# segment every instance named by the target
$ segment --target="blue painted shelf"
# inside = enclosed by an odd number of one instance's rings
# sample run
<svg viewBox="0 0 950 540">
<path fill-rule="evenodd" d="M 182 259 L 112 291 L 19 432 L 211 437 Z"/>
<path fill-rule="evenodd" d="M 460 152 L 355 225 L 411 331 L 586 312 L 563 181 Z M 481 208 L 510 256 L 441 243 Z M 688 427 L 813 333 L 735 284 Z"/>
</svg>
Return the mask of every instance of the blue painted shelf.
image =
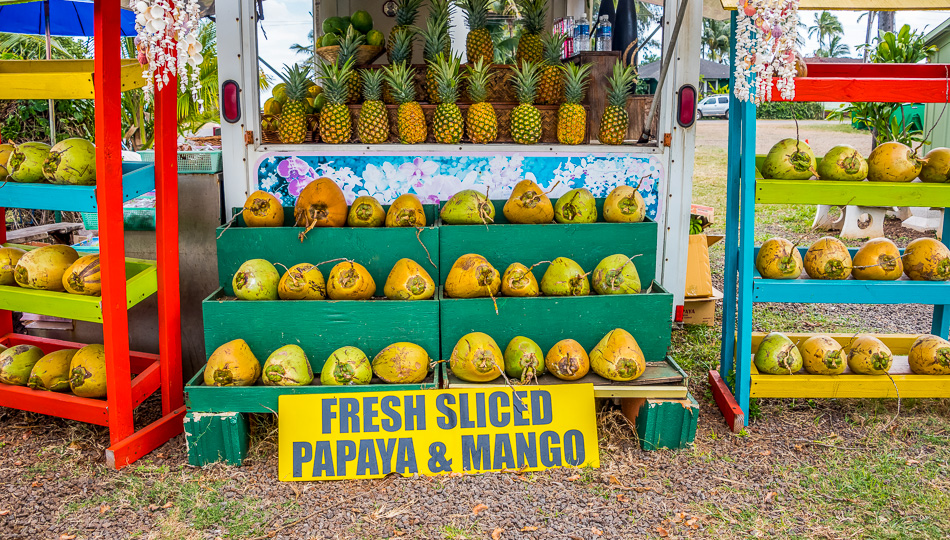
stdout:
<svg viewBox="0 0 950 540">
<path fill-rule="evenodd" d="M 0 208 L 10 208 L 43 209 L 56 211 L 97 212 L 98 208 L 96 194 L 97 186 L 73 186 L 38 183 L 20 183 L 10 181 L 0 184 Z M 123 162 L 123 175 L 121 180 L 123 188 L 123 201 L 128 201 L 153 190 L 155 186 L 154 164 L 146 162 Z M 116 181 L 113 179 L 101 179 L 97 181 Z"/>
<path fill-rule="evenodd" d="M 894 281 L 846 280 L 822 280 L 806 279 L 784 280 L 761 279 L 756 272 L 754 281 L 752 302 L 810 303 L 839 304 L 905 304 L 916 300 L 921 303 L 936 304 L 950 303 L 950 282 L 936 282 L 914 281 L 903 279 Z"/>
</svg>

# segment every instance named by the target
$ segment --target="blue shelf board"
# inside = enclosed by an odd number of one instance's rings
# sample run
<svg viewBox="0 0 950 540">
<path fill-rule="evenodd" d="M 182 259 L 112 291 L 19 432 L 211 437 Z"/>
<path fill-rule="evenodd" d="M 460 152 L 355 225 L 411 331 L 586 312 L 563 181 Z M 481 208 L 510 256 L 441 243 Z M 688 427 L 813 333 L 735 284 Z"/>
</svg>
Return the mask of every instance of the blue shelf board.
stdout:
<svg viewBox="0 0 950 540">
<path fill-rule="evenodd" d="M 41 209 L 58 211 L 97 212 L 96 186 L 78 186 L 37 183 L 20 183 L 10 181 L 0 184 L 0 207 L 11 208 Z M 144 162 L 122 162 L 123 174 L 121 181 L 123 189 L 123 201 L 127 201 L 154 190 L 155 180 L 155 172 L 154 163 Z M 98 181 L 114 181 L 116 180 L 99 178 Z"/>
<path fill-rule="evenodd" d="M 806 279 L 784 280 L 761 279 L 756 272 L 753 282 L 753 302 L 808 303 L 842 304 L 905 304 L 909 303 L 932 304 L 950 304 L 950 282 L 913 281 L 904 279 L 894 281 L 846 280 L 824 280 Z"/>
</svg>

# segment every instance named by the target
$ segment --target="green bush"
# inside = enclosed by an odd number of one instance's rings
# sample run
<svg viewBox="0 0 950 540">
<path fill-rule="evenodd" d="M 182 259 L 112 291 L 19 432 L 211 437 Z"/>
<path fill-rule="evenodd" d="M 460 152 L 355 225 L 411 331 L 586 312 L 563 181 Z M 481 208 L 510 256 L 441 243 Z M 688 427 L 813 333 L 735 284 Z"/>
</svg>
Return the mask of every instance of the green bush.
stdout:
<svg viewBox="0 0 950 540">
<path fill-rule="evenodd" d="M 49 142 L 49 133 L 48 100 L 12 100 L 0 102 L 0 136 L 4 142 L 15 142 L 42 141 Z M 93 100 L 57 100 L 55 103 L 57 140 L 73 137 L 85 138 L 94 141 L 95 131 L 95 112 Z"/>
<path fill-rule="evenodd" d="M 824 115 L 824 109 L 823 104 L 815 102 L 767 102 L 758 106 L 757 113 L 757 118 L 762 119 L 823 119 Z"/>
</svg>

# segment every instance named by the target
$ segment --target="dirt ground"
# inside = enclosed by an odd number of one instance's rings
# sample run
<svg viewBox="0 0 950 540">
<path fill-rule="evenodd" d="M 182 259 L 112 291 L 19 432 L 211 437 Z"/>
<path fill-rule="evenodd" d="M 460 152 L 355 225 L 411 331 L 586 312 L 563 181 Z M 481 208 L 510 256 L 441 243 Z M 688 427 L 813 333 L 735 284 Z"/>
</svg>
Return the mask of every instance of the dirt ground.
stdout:
<svg viewBox="0 0 950 540">
<path fill-rule="evenodd" d="M 674 331 L 671 353 L 690 375 L 689 388 L 701 408 L 694 446 L 678 451 L 640 451 L 635 434 L 611 402 L 603 403 L 599 418 L 601 465 L 600 469 L 562 469 L 539 473 L 470 475 L 429 478 L 389 478 L 373 481 L 285 484 L 276 481 L 276 425 L 272 415 L 252 416 L 252 455 L 241 468 L 218 464 L 199 469 L 188 465 L 182 436 L 129 467 L 117 472 L 105 468 L 103 454 L 109 437 L 103 428 L 0 408 L 0 539 L 182 539 L 347 538 L 491 539 L 772 538 L 946 538 L 950 522 L 950 409 L 948 400 L 764 399 L 753 401 L 751 426 L 738 435 L 728 431 L 713 401 L 704 374 L 719 365 L 719 330 L 693 326 Z M 758 330 L 924 332 L 929 328 L 929 306 L 879 307 L 778 305 L 756 310 L 754 325 Z M 724 208 L 725 122 L 711 120 L 699 122 L 695 201 Z M 756 218 L 786 233 L 817 237 L 808 227 L 807 210 L 790 207 Z M 858 147 L 862 134 L 836 131 L 837 125 L 802 123 L 803 133 L 820 152 L 845 140 Z M 762 122 L 757 138 L 763 152 L 778 138 L 794 135 L 794 125 Z M 722 283 L 722 251 L 713 250 L 714 279 Z M 143 406 L 147 415 L 159 405 L 152 399 Z"/>
</svg>

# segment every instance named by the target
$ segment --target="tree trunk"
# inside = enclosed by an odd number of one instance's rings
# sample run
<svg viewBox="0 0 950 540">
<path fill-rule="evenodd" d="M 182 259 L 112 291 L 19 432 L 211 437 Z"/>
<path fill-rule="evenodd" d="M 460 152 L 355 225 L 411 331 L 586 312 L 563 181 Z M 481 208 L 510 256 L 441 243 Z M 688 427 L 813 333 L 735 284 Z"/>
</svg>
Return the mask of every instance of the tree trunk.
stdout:
<svg viewBox="0 0 950 540">
<path fill-rule="evenodd" d="M 895 32 L 895 11 L 882 11 L 878 13 L 878 30 L 886 32 Z"/>
</svg>

